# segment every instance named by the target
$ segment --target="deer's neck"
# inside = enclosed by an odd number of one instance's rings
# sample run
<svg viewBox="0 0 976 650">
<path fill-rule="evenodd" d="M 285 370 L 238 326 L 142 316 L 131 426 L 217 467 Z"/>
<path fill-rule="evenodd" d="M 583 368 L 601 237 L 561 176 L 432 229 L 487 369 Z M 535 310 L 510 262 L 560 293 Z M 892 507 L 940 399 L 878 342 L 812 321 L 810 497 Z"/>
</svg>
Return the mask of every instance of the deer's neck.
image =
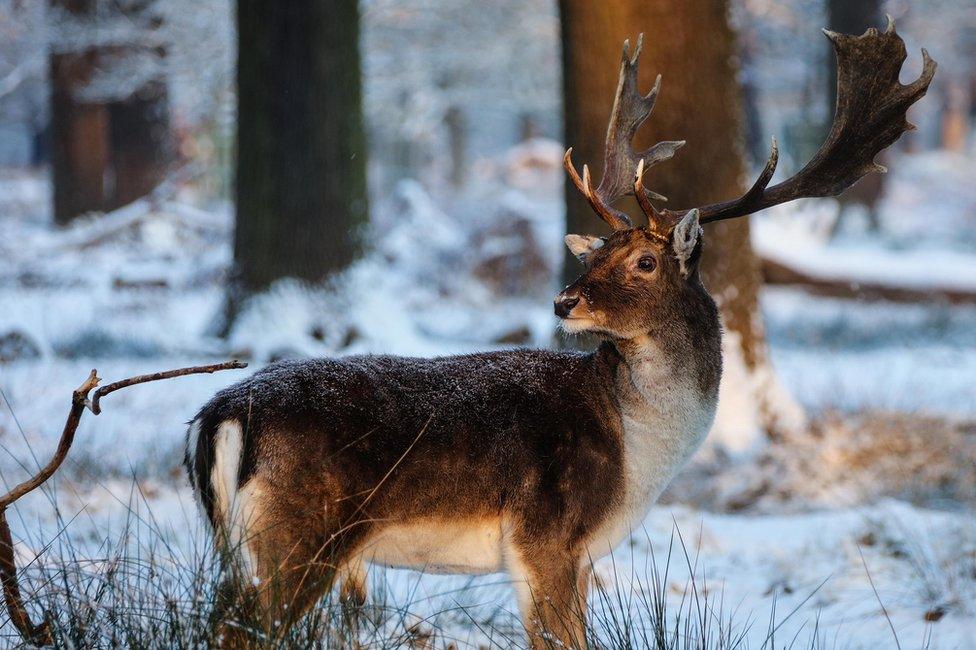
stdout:
<svg viewBox="0 0 976 650">
<path fill-rule="evenodd" d="M 617 398 L 622 434 L 622 477 L 623 491 L 615 509 L 589 544 L 589 552 L 595 557 L 603 556 L 626 536 L 636 530 L 654 502 L 702 441 L 711 427 L 717 403 L 717 390 L 721 359 L 718 342 L 709 340 L 706 353 L 695 355 L 684 345 L 649 335 L 626 341 L 607 343 L 600 353 L 613 356 L 618 362 L 614 371 L 614 391 Z M 715 338 L 720 336 L 716 322 Z"/>
<path fill-rule="evenodd" d="M 714 328 L 706 326 L 694 336 L 685 335 L 677 327 L 661 335 L 650 334 L 614 344 L 622 359 L 616 369 L 615 388 L 624 437 L 625 469 L 629 498 L 650 505 L 703 440 L 712 424 L 717 404 L 718 385 L 721 370 L 720 331 L 716 320 Z"/>
<path fill-rule="evenodd" d="M 680 420 L 685 411 L 697 404 L 714 406 L 717 399 L 718 382 L 721 370 L 721 358 L 718 345 L 713 352 L 692 349 L 692 345 L 671 337 L 665 339 L 650 334 L 615 344 L 624 362 L 617 367 L 616 390 L 622 414 L 650 424 L 654 419 Z"/>
</svg>

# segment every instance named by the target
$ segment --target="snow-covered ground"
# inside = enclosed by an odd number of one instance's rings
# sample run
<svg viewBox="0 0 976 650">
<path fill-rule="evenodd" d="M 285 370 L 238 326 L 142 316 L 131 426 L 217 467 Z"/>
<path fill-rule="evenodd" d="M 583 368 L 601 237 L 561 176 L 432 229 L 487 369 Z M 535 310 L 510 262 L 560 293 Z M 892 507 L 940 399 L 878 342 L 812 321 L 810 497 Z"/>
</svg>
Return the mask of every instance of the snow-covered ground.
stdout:
<svg viewBox="0 0 976 650">
<path fill-rule="evenodd" d="M 85 414 L 71 455 L 53 484 L 61 518 L 56 519 L 47 494 L 34 494 L 17 505 L 11 519 L 22 567 L 57 534 L 60 521 L 71 521 L 63 533 L 94 556 L 108 543 L 132 504 L 177 548 L 202 548 L 205 537 L 179 466 L 185 423 L 212 393 L 272 359 L 285 356 L 386 352 L 432 356 L 513 344 L 551 345 L 554 327 L 549 300 L 560 243 L 558 146 L 539 142 L 532 153 L 556 159 L 550 171 L 519 167 L 517 156 L 482 163 L 499 208 L 491 218 L 469 216 L 463 201 L 444 214 L 418 183 L 401 183 L 394 201 L 378 209 L 375 250 L 330 291 L 314 291 L 286 282 L 251 306 L 226 340 L 213 335 L 230 258 L 231 209 L 224 205 L 196 208 L 188 191 L 151 206 L 142 204 L 58 232 L 46 216 L 47 182 L 32 176 L 6 175 L 0 184 L 0 476 L 9 487 L 53 450 L 73 390 L 94 366 L 107 381 L 145 372 L 235 357 L 249 359 L 252 369 L 184 378 L 132 388 L 105 398 L 102 415 Z M 770 619 L 777 620 L 776 647 L 815 636 L 843 647 L 894 647 L 893 627 L 902 647 L 965 648 L 976 638 L 976 526 L 969 505 L 948 503 L 939 512 L 882 496 L 831 507 L 799 495 L 781 511 L 710 512 L 679 503 L 655 507 L 633 539 L 597 569 L 602 588 L 622 595 L 648 588 L 651 562 L 663 570 L 669 547 L 673 550 L 665 588 L 675 610 L 689 591 L 689 563 L 696 583 L 756 647 L 767 639 Z M 783 383 L 815 419 L 838 411 L 841 418 L 882 410 L 968 423 L 976 418 L 976 306 L 863 302 L 813 297 L 796 288 L 767 289 L 763 304 L 772 359 Z M 969 182 L 976 170 L 972 159 L 927 153 L 893 162 L 892 187 L 882 209 L 884 238 L 848 233 L 829 245 L 821 233 L 832 204 L 826 201 L 784 210 L 756 223 L 757 250 L 841 276 L 909 283 L 915 287 L 976 286 L 976 197 Z M 513 626 L 514 599 L 502 576 L 449 578 L 376 570 L 372 579 L 419 620 L 436 615 L 440 638 L 471 646 L 488 640 L 482 622 Z M 499 255 L 519 268 L 517 296 L 491 272 Z M 647 622 L 638 600 L 628 601 L 635 626 Z M 759 474 L 747 458 L 734 471 Z M 0 644 L 10 642 L 8 623 L 0 628 Z M 976 446 L 971 427 L 958 438 Z M 690 559 L 672 535 L 679 530 Z M 498 223 L 524 234 L 514 239 Z"/>
</svg>

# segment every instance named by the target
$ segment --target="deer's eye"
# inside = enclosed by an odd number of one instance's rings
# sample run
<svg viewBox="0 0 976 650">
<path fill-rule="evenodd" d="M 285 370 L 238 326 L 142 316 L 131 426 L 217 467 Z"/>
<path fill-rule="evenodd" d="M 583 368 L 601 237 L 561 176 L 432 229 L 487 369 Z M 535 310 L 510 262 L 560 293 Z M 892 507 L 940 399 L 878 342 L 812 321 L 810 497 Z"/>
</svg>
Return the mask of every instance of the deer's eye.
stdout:
<svg viewBox="0 0 976 650">
<path fill-rule="evenodd" d="M 648 255 L 640 258 L 637 265 L 640 270 L 649 272 L 654 270 L 656 267 L 656 259 L 652 256 Z"/>
</svg>

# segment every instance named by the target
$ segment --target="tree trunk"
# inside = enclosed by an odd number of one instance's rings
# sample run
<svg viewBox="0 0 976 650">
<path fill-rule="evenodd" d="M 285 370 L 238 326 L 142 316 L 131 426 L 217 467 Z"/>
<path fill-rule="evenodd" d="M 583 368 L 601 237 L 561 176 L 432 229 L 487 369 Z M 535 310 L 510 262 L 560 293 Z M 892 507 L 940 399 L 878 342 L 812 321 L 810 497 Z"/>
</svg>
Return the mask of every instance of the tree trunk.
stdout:
<svg viewBox="0 0 976 650">
<path fill-rule="evenodd" d="M 357 0 L 310 0 L 306 2 L 256 2 L 238 1 L 239 52 L 237 76 L 238 102 L 237 222 L 234 252 L 240 289 L 247 293 L 263 290 L 280 278 L 290 277 L 315 282 L 347 267 L 358 253 L 360 232 L 367 219 L 365 146 L 362 122 L 358 6 Z"/>
<path fill-rule="evenodd" d="M 676 209 L 728 199 L 742 193 L 745 171 L 741 153 L 741 104 L 734 63 L 736 49 L 725 0 L 634 0 L 600 3 L 583 0 L 561 0 L 566 144 L 574 146 L 574 160 L 590 163 L 599 179 L 607 121 L 615 93 L 622 41 L 630 37 L 632 45 L 641 31 L 646 35 L 640 63 L 640 90 L 648 91 L 659 71 L 663 75 L 662 88 L 655 111 L 638 134 L 635 145 L 638 150 L 661 140 L 688 140 L 673 159 L 653 167 L 646 177 L 647 187 L 670 198 L 667 206 Z M 719 426 L 732 421 L 732 430 L 721 435 L 730 448 L 751 446 L 761 429 L 770 432 L 778 427 L 770 395 L 776 392 L 768 380 L 767 363 L 758 294 L 761 283 L 759 266 L 750 244 L 748 219 L 717 222 L 706 227 L 703 273 L 707 287 L 721 307 L 726 334 L 725 346 L 726 368 L 722 392 L 750 390 L 749 402 L 755 416 L 723 418 L 720 409 Z M 604 229 L 570 181 L 566 180 L 567 232 L 589 233 Z M 566 254 L 564 280 L 571 281 L 578 273 L 578 262 Z M 643 218 L 633 201 L 624 206 L 639 224 Z M 723 400 L 741 410 L 742 400 Z"/>
<path fill-rule="evenodd" d="M 97 52 L 93 50 L 74 53 L 52 53 L 49 57 L 49 70 L 51 82 L 50 104 L 51 112 L 50 141 L 54 218 L 56 223 L 63 225 L 83 214 L 104 209 L 106 203 L 105 176 L 109 160 L 109 117 L 105 104 L 83 102 L 78 93 L 88 84 L 97 63 Z M 82 16 L 91 10 L 91 0 L 52 0 L 52 5 Z"/>
<path fill-rule="evenodd" d="M 957 82 L 953 80 L 943 86 L 940 122 L 940 143 L 942 148 L 949 151 L 964 152 L 966 148 L 969 132 L 965 89 Z"/>
<path fill-rule="evenodd" d="M 467 127 L 463 111 L 459 106 L 451 106 L 445 111 L 444 122 L 447 132 L 448 145 L 450 160 L 449 181 L 455 189 L 462 187 L 466 179 L 466 151 L 467 145 L 466 141 Z"/>
<path fill-rule="evenodd" d="M 108 102 L 85 102 L 78 98 L 97 67 L 109 67 L 139 45 L 126 45 L 118 47 L 91 48 L 83 52 L 51 54 L 50 62 L 52 84 L 51 103 L 51 149 L 55 218 L 58 223 L 66 223 L 75 217 L 92 211 L 111 210 L 145 196 L 163 180 L 173 155 L 166 81 L 162 79 L 153 80 L 127 98 Z M 80 17 L 91 17 L 91 30 L 98 29 L 92 0 L 52 0 L 52 5 Z M 118 2 L 112 8 L 122 15 L 135 15 L 146 8 L 146 2 Z"/>
</svg>

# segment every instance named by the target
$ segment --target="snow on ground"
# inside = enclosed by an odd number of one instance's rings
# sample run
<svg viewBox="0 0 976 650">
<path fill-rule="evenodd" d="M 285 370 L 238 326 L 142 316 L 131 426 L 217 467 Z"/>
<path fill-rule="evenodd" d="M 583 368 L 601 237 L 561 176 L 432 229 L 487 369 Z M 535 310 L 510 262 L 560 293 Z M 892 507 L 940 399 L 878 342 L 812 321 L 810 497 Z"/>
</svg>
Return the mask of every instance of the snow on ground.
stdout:
<svg viewBox="0 0 976 650">
<path fill-rule="evenodd" d="M 773 360 L 782 379 L 805 406 L 817 410 L 836 408 L 850 411 L 877 409 L 971 417 L 976 413 L 976 399 L 971 388 L 976 377 L 976 306 L 949 306 L 936 299 L 941 290 L 961 290 L 976 294 L 976 188 L 970 180 L 976 176 L 976 157 L 937 151 L 893 160 L 880 206 L 881 234 L 865 232 L 854 208 L 845 219 L 846 230 L 831 242 L 826 234 L 839 209 L 834 201 L 808 201 L 776 208 L 753 220 L 753 241 L 757 254 L 786 264 L 813 277 L 920 290 L 934 296 L 931 304 L 905 304 L 814 298 L 794 290 L 768 287 L 762 299 Z"/>
<path fill-rule="evenodd" d="M 976 375 L 976 306 L 921 305 L 878 302 L 866 303 L 828 298 L 813 298 L 795 289 L 767 288 L 762 299 L 772 359 L 779 377 L 804 406 L 815 411 L 838 409 L 853 412 L 864 410 L 887 410 L 973 418 L 976 414 L 976 400 L 972 388 Z"/>
<path fill-rule="evenodd" d="M 554 331 L 544 273 L 559 259 L 558 181 L 539 196 L 520 189 L 518 168 L 505 161 L 495 179 L 505 198 L 500 212 L 539 241 L 535 257 L 489 227 L 480 200 L 454 206 L 460 216 L 443 214 L 418 183 L 401 184 L 390 212 L 378 215 L 377 253 L 363 261 L 330 293 L 283 282 L 252 306 L 225 341 L 212 335 L 230 258 L 230 209 L 223 205 L 192 209 L 189 195 L 136 207 L 60 231 L 50 229 L 45 211 L 46 183 L 28 175 L 0 178 L 0 468 L 3 484 L 10 486 L 53 450 L 73 390 L 95 366 L 107 382 L 134 374 L 240 356 L 252 362 L 251 369 L 179 379 L 130 389 L 105 398 L 102 415 L 86 414 L 54 492 L 71 538 L 84 548 L 97 549 L 118 528 L 107 524 L 125 515 L 135 486 L 142 490 L 158 531 L 169 531 L 175 547 L 199 548 L 205 539 L 179 466 L 185 423 L 211 394 L 271 359 L 285 356 L 387 352 L 422 355 L 447 354 L 519 343 L 548 346 Z M 777 632 L 778 646 L 814 633 L 843 647 L 881 647 L 895 644 L 878 598 L 887 610 L 902 646 L 965 647 L 976 634 L 976 533 L 971 512 L 959 508 L 936 512 L 889 500 L 824 510 L 793 504 L 790 514 L 716 514 L 679 505 L 656 506 L 633 539 L 597 569 L 603 588 L 624 593 L 647 587 L 651 557 L 661 569 L 677 525 L 697 573 L 695 588 L 721 598 L 754 647 L 763 643 L 774 602 L 777 622 L 796 609 Z M 968 419 L 976 418 L 976 307 L 866 303 L 810 297 L 797 289 L 767 289 L 763 304 L 772 358 L 783 385 L 811 412 L 886 410 Z M 827 245 L 816 231 L 830 203 L 811 204 L 762 221 L 755 230 L 761 251 L 778 245 L 814 267 L 926 286 L 972 283 L 975 197 L 958 175 L 971 160 L 928 154 L 900 160 L 882 215 L 887 234 L 880 240 L 853 233 Z M 438 622 L 465 646 L 485 641 L 484 632 L 455 609 L 460 602 L 477 621 L 511 621 L 515 602 L 503 577 L 436 577 L 396 571 L 375 571 L 372 580 L 419 617 L 451 609 Z M 11 520 L 22 563 L 31 559 L 58 530 L 47 496 L 37 493 L 18 505 Z M 510 296 L 479 261 L 513 251 L 529 291 Z M 685 553 L 675 545 L 665 590 L 676 608 L 689 587 Z M 946 203 L 925 204 L 937 192 Z M 924 206 L 932 217 L 911 218 Z M 637 624 L 646 619 L 633 600 Z"/>
</svg>

